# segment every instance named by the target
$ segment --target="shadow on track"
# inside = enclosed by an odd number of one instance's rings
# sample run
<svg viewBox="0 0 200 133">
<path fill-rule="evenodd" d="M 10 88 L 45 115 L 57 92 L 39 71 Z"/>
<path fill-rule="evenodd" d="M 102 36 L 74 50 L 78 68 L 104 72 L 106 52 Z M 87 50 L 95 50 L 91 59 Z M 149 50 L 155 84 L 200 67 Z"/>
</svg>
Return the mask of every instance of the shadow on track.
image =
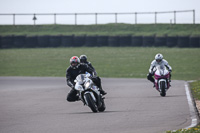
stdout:
<svg viewBox="0 0 200 133">
<path fill-rule="evenodd" d="M 126 112 L 124 111 L 105 111 L 103 112 L 94 113 L 92 112 L 78 112 L 66 113 L 69 114 L 96 114 L 109 113 L 113 113 Z"/>
</svg>

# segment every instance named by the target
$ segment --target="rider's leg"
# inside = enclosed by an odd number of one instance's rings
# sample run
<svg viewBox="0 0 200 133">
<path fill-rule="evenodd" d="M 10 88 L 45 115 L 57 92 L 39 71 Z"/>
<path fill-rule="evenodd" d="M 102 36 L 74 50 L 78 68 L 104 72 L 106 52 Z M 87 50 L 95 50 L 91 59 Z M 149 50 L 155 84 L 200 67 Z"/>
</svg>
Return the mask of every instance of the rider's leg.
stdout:
<svg viewBox="0 0 200 133">
<path fill-rule="evenodd" d="M 171 74 L 170 72 L 169 78 L 169 82 L 171 82 Z"/>
<path fill-rule="evenodd" d="M 67 96 L 67 99 L 66 100 L 70 102 L 73 102 L 78 100 L 79 98 L 77 95 L 77 91 L 73 89 L 71 89 Z"/>
<path fill-rule="evenodd" d="M 101 79 L 98 77 L 94 77 L 96 78 L 92 78 L 93 82 L 97 85 L 101 94 L 103 95 L 107 94 L 103 89 L 101 83 Z"/>
<path fill-rule="evenodd" d="M 148 75 L 147 73 L 147 79 L 151 81 L 153 83 L 153 87 L 155 87 L 155 79 L 153 78 L 153 74 L 149 73 Z"/>
<path fill-rule="evenodd" d="M 147 79 L 154 83 L 155 81 L 152 74 L 149 73 L 147 76 Z"/>
</svg>

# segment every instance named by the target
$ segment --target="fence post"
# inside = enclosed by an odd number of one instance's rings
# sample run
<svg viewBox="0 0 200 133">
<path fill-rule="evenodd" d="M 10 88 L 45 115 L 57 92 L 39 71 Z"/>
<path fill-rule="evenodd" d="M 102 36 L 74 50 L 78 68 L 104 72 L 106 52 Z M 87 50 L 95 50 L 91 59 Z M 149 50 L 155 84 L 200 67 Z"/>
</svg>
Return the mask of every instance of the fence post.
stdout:
<svg viewBox="0 0 200 133">
<path fill-rule="evenodd" d="M 155 12 L 155 24 L 157 24 L 157 12 Z"/>
<path fill-rule="evenodd" d="M 137 24 L 137 11 L 135 14 L 135 24 Z"/>
<path fill-rule="evenodd" d="M 77 25 L 77 14 L 75 12 L 75 25 Z"/>
<path fill-rule="evenodd" d="M 115 13 L 115 22 L 117 25 L 117 13 Z"/>
<path fill-rule="evenodd" d="M 174 24 L 176 24 L 176 11 L 174 11 Z"/>
<path fill-rule="evenodd" d="M 13 14 L 13 25 L 15 25 L 15 14 Z"/>
<path fill-rule="evenodd" d="M 34 25 L 37 23 L 35 21 L 37 20 L 36 15 L 37 14 L 34 14 L 33 21 L 34 21 Z"/>
<path fill-rule="evenodd" d="M 95 22 L 97 26 L 97 15 L 99 14 L 95 13 Z"/>
<path fill-rule="evenodd" d="M 54 15 L 54 23 L 56 26 L 56 12 Z"/>
<path fill-rule="evenodd" d="M 195 10 L 193 10 L 193 24 L 195 24 Z"/>
</svg>

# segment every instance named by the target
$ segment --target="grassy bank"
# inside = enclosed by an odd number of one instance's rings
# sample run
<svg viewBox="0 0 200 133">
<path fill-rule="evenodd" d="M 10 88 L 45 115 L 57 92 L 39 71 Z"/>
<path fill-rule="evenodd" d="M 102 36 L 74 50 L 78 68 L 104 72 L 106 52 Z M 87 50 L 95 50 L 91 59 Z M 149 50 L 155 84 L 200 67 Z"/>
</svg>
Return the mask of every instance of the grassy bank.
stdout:
<svg viewBox="0 0 200 133">
<path fill-rule="evenodd" d="M 195 100 L 200 100 L 200 80 L 195 82 L 190 83 L 190 87 L 192 91 L 192 95 L 193 95 Z"/>
<path fill-rule="evenodd" d="M 6 35 L 26 35 L 30 36 L 35 35 L 61 35 L 59 34 L 66 35 L 73 35 L 71 34 L 78 35 L 141 35 L 146 36 L 150 35 L 165 36 L 163 35 L 176 36 L 176 35 L 183 36 L 187 35 L 194 36 L 199 36 L 200 34 L 200 24 L 178 24 L 174 25 L 166 24 L 136 24 L 138 25 L 130 24 L 106 24 L 102 25 L 35 25 L 37 26 L 31 25 L 21 25 L 17 26 L 7 25 L 1 25 L 0 28 L 0 34 L 1 36 Z"/>
<path fill-rule="evenodd" d="M 148 48 L 126 47 L 105 47 L 95 48 L 80 47 L 76 48 L 61 48 L 27 49 L 0 49 L 0 76 L 65 76 L 65 70 L 69 65 L 69 61 L 70 57 L 75 55 L 79 56 L 82 54 L 86 54 L 98 73 L 102 77 L 115 77 L 122 78 L 120 77 L 133 78 L 146 78 L 151 61 L 154 59 L 155 54 L 159 52 L 163 54 L 165 59 L 169 62 L 173 69 L 172 75 L 172 79 L 189 80 L 200 79 L 200 64 L 199 60 L 200 54 L 200 49 L 186 48 L 181 49 L 179 48 Z"/>
</svg>

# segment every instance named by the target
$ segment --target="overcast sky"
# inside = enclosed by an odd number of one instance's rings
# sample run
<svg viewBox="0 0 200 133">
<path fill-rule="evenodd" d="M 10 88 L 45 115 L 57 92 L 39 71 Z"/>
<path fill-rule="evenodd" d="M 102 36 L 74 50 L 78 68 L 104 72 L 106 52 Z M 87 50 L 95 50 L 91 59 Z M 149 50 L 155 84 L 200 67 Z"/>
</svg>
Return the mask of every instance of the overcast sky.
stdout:
<svg viewBox="0 0 200 133">
<path fill-rule="evenodd" d="M 196 12 L 196 22 L 200 24 L 200 0 L 0 0 L 0 13 L 95 13 L 118 12 L 147 12 L 164 11 L 185 10 L 193 10 L 193 8 Z M 177 21 L 190 22 L 192 22 L 192 13 L 187 13 L 184 15 L 177 15 L 178 19 Z M 93 23 L 94 19 L 93 18 L 95 17 L 91 16 L 87 18 L 78 18 L 84 23 Z M 153 16 L 146 15 L 146 16 L 141 17 L 141 20 L 145 20 L 146 21 L 151 18 L 153 23 L 155 17 Z M 123 19 L 128 22 L 128 18 L 132 20 L 135 20 L 129 16 L 125 18 L 121 17 L 117 18 L 119 22 L 123 22 Z M 166 22 L 167 21 L 171 21 L 169 20 L 173 18 L 173 13 L 168 19 L 166 15 L 162 18 L 167 18 Z M 0 23 L 5 21 L 5 18 L 0 16 Z M 21 18 L 19 17 L 17 21 L 17 22 L 21 22 L 20 21 L 19 18 L 20 19 L 24 20 L 28 18 Z M 109 20 L 109 18 L 107 17 L 104 18 L 108 21 L 109 21 L 115 20 L 112 18 Z M 72 22 L 74 21 L 74 17 L 71 17 L 70 20 Z M 98 20 L 103 22 L 103 18 L 98 18 L 101 20 Z M 42 18 L 38 19 L 38 21 L 42 19 Z M 50 18 L 44 18 L 47 20 Z M 163 19 L 160 19 L 161 23 Z M 158 17 L 158 21 L 159 21 L 159 15 Z M 109 17 L 113 17 L 114 16 L 109 16 Z M 140 18 L 138 18 L 138 22 L 139 20 Z"/>
</svg>

